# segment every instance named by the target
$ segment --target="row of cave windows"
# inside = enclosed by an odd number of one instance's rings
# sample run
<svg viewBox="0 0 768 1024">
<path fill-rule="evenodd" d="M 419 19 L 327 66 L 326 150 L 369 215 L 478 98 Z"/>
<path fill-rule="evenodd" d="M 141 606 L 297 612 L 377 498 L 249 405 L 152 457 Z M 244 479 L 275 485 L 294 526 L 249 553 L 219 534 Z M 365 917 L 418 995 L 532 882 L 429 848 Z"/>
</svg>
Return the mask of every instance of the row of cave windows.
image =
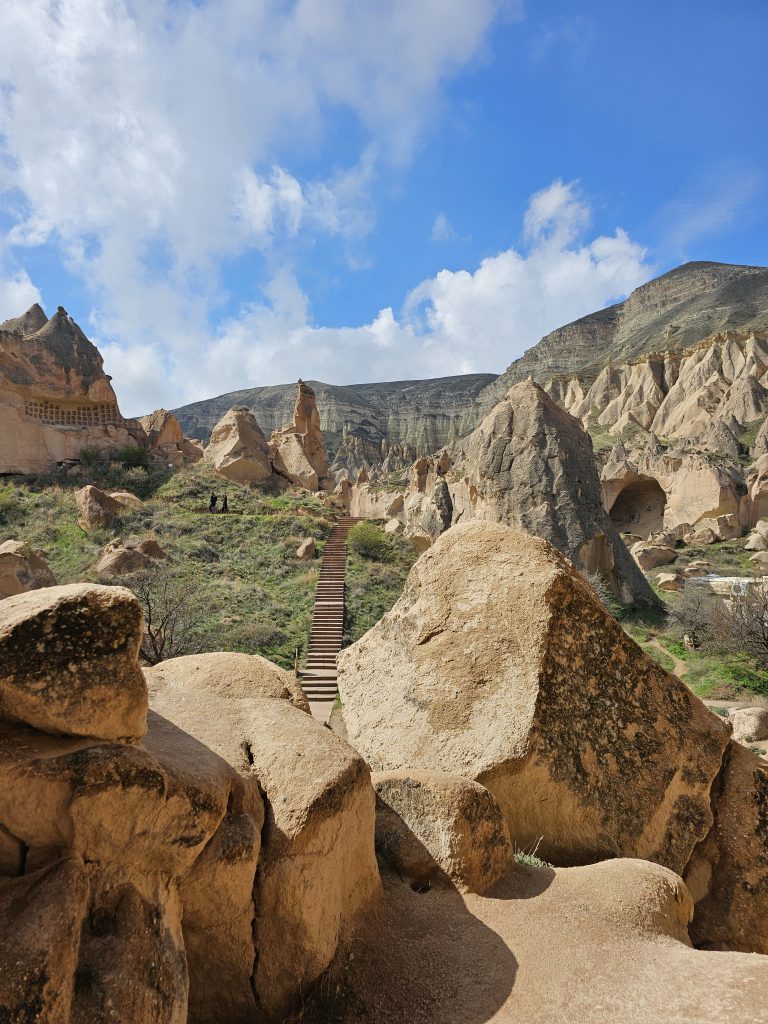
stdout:
<svg viewBox="0 0 768 1024">
<path fill-rule="evenodd" d="M 38 420 L 47 424 L 63 426 L 87 426 L 113 424 L 118 424 L 121 420 L 117 407 L 114 403 L 103 403 L 85 406 L 78 406 L 70 407 L 41 402 L 30 401 L 26 403 L 25 409 L 27 417 Z"/>
</svg>

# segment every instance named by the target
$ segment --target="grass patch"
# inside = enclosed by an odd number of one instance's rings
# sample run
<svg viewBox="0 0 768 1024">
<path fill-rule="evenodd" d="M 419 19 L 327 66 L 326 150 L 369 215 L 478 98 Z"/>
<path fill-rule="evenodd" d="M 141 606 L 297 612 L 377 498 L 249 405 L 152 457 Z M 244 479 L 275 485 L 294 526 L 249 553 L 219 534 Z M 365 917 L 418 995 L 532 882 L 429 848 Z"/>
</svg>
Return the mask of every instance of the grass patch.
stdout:
<svg viewBox="0 0 768 1024">
<path fill-rule="evenodd" d="M 378 621 L 394 604 L 399 597 L 411 568 L 419 555 L 410 540 L 394 535 L 387 535 L 377 531 L 382 539 L 382 544 L 377 542 L 373 558 L 361 553 L 350 546 L 347 561 L 346 586 L 346 615 L 344 635 L 344 646 L 354 643 Z"/>
</svg>

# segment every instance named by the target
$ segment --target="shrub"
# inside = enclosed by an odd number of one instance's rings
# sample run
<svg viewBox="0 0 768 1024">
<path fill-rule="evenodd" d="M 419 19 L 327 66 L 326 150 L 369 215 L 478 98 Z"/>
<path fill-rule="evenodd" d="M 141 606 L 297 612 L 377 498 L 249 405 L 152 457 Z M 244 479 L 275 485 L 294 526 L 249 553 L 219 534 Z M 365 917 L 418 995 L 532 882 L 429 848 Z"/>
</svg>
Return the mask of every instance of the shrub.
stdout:
<svg viewBox="0 0 768 1024">
<path fill-rule="evenodd" d="M 352 551 L 364 558 L 376 561 L 384 561 L 389 553 L 389 546 L 387 536 L 371 522 L 362 522 L 353 527 L 348 533 L 348 544 Z"/>
</svg>

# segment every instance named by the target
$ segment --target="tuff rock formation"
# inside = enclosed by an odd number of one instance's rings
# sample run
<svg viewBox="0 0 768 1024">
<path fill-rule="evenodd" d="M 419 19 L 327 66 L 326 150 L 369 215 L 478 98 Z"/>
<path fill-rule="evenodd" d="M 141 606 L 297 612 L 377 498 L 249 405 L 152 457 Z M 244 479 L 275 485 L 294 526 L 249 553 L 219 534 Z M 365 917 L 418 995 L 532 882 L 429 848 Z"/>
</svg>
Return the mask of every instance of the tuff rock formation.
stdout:
<svg viewBox="0 0 768 1024">
<path fill-rule="evenodd" d="M 125 507 L 125 503 L 120 501 L 93 485 L 87 485 L 74 493 L 74 497 L 80 514 L 78 522 L 82 529 L 87 530 L 97 527 L 102 528 L 109 527 Z"/>
<path fill-rule="evenodd" d="M 201 443 L 184 436 L 181 426 L 174 414 L 164 409 L 159 409 L 148 415 L 140 418 L 139 422 L 145 433 L 147 447 L 168 465 L 177 466 L 196 463 L 203 458 L 204 449 Z"/>
<path fill-rule="evenodd" d="M 656 600 L 603 507 L 590 439 L 578 423 L 531 380 L 516 385 L 449 457 L 447 453 L 415 465 L 406 502 L 406 524 L 409 534 L 432 541 L 450 524 L 474 518 L 520 527 L 549 541 L 585 571 L 599 573 L 621 600 L 654 604 Z"/>
<path fill-rule="evenodd" d="M 124 543 L 121 538 L 117 538 L 106 545 L 95 565 L 94 570 L 101 575 L 110 576 L 125 576 L 145 570 L 151 569 L 155 562 L 165 560 L 169 557 L 156 540 L 148 539 L 135 543 Z"/>
<path fill-rule="evenodd" d="M 123 420 L 100 354 L 62 307 L 48 320 L 37 303 L 21 317 L 0 323 L 0 473 L 43 473 L 63 460 L 79 460 L 81 449 L 86 447 L 108 449 L 138 445 L 144 434 L 135 422 Z"/>
<path fill-rule="evenodd" d="M 315 394 L 311 387 L 299 379 L 292 424 L 272 433 L 269 444 L 270 458 L 276 473 L 308 490 L 315 491 L 328 484 L 328 461 L 323 439 Z"/>
<path fill-rule="evenodd" d="M 48 565 L 42 557 L 21 541 L 9 540 L 0 545 L 0 599 L 32 590 L 56 585 L 56 580 Z"/>
<path fill-rule="evenodd" d="M 399 602 L 369 633 L 339 656 L 339 685 L 348 737 L 375 770 L 446 771 L 464 775 L 484 785 L 497 799 L 515 842 L 524 849 L 540 840 L 541 856 L 561 864 L 585 863 L 608 857 L 640 857 L 695 876 L 695 899 L 711 905 L 718 948 L 768 950 L 768 931 L 756 921 L 765 912 L 768 889 L 768 847 L 760 824 L 765 765 L 752 757 L 752 777 L 734 811 L 734 796 L 722 796 L 719 777 L 728 758 L 730 728 L 675 679 L 645 655 L 605 610 L 574 568 L 547 542 L 497 524 L 470 522 L 453 527 L 415 564 Z M 734 899 L 734 860 L 751 885 L 751 903 Z M 730 830 L 713 828 L 720 814 Z"/>
<path fill-rule="evenodd" d="M 233 673 L 222 664 L 224 654 L 181 659 L 182 665 L 169 662 L 147 672 L 152 706 L 221 757 L 266 798 L 268 808 L 257 877 L 249 876 L 253 892 L 253 907 L 241 901 L 238 938 L 223 944 L 211 943 L 211 933 L 200 930 L 199 947 L 206 964 L 198 987 L 191 986 L 192 1019 L 205 1023 L 233 1019 L 214 1010 L 222 970 L 232 978 L 228 997 L 244 1020 L 258 1008 L 272 1020 L 281 1021 L 295 1004 L 298 995 L 312 985 L 332 961 L 339 943 L 359 918 L 379 898 L 380 886 L 373 850 L 374 801 L 368 768 L 360 756 L 332 733 L 316 724 L 306 710 L 306 698 L 296 696 L 294 708 L 288 700 L 274 700 L 278 692 L 289 696 L 299 689 L 293 677 L 260 659 L 241 656 Z M 222 920 L 217 928 L 228 930 L 233 922 Z M 243 965 L 236 975 L 232 962 Z"/>
<path fill-rule="evenodd" d="M 272 467 L 268 457 L 267 442 L 253 414 L 243 407 L 229 409 L 214 427 L 209 444 L 204 453 L 205 461 L 223 476 L 241 483 L 260 483 L 269 480 L 272 475 Z"/>
</svg>

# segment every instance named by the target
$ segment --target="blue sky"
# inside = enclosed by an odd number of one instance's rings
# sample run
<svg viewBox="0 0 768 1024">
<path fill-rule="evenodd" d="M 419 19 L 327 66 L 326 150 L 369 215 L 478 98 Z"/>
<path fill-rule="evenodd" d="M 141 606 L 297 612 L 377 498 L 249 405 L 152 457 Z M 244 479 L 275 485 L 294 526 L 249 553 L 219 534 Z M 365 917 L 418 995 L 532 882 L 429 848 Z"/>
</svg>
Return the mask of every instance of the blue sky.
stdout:
<svg viewBox="0 0 768 1024">
<path fill-rule="evenodd" d="M 167 0 L 12 0 L 0 7 L 0 38 L 12 41 L 0 70 L 0 319 L 17 314 L 38 298 L 49 312 L 62 303 L 100 346 L 126 413 L 134 414 L 240 388 L 308 377 L 338 383 L 500 370 L 547 331 L 618 298 L 657 273 L 694 258 L 766 265 L 768 162 L 763 61 L 768 37 L 768 6 L 764 0 L 570 3 L 509 0 L 226 0 L 190 3 Z"/>
</svg>

